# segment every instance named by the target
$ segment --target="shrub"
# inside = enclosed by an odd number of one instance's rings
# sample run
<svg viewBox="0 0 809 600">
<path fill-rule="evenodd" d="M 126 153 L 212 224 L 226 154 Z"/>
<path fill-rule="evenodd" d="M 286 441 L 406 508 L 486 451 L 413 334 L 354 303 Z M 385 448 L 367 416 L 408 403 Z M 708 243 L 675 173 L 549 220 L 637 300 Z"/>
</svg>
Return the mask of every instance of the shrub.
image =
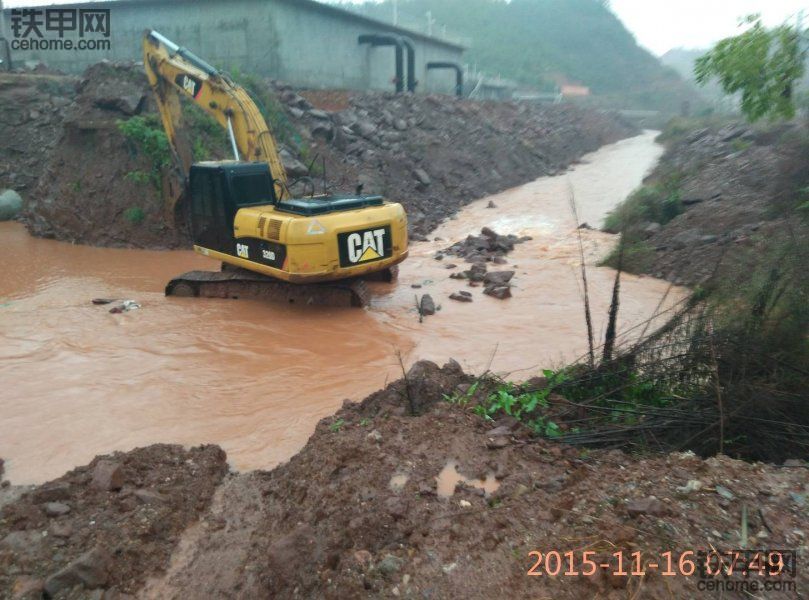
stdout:
<svg viewBox="0 0 809 600">
<path fill-rule="evenodd" d="M 117 125 L 119 130 L 134 148 L 136 153 L 141 153 L 151 161 L 151 171 L 150 176 L 155 187 L 159 189 L 161 184 L 161 173 L 164 168 L 170 166 L 172 159 L 169 142 L 160 122 L 156 116 L 150 115 L 145 117 L 139 116 L 132 117 L 124 121 L 118 121 Z"/>
<path fill-rule="evenodd" d="M 126 221 L 132 224 L 139 224 L 143 222 L 145 218 L 145 214 L 142 208 L 138 207 L 130 207 L 124 211 L 123 216 Z"/>
</svg>

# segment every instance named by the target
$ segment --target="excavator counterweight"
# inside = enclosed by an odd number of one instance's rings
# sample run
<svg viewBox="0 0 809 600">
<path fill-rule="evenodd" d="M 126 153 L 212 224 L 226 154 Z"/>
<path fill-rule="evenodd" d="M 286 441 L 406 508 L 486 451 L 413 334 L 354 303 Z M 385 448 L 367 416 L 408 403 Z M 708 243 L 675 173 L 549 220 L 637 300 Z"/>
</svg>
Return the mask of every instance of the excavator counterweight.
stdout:
<svg viewBox="0 0 809 600">
<path fill-rule="evenodd" d="M 407 221 L 403 206 L 374 195 L 317 195 L 292 199 L 276 143 L 262 114 L 246 90 L 204 60 L 153 31 L 144 32 L 144 67 L 155 97 L 183 189 L 166 200 L 166 215 L 171 224 L 181 195 L 188 199 L 187 212 L 195 250 L 229 267 L 221 272 L 192 272 L 173 279 L 166 288 L 167 295 L 230 297 L 257 296 L 311 304 L 366 305 L 368 293 L 357 279 L 367 277 L 390 279 L 395 273 L 395 266 L 408 256 Z M 195 104 L 227 130 L 235 160 L 201 162 L 193 164 L 179 137 L 181 118 L 181 97 Z"/>
</svg>

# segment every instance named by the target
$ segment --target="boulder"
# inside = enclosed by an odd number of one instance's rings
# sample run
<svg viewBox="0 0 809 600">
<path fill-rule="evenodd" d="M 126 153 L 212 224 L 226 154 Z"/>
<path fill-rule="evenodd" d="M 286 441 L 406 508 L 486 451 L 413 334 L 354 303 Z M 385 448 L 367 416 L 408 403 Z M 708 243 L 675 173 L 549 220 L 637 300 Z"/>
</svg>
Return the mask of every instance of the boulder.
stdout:
<svg viewBox="0 0 809 600">
<path fill-rule="evenodd" d="M 429 294 L 426 294 L 421 297 L 420 304 L 420 313 L 425 316 L 430 315 L 434 315 L 436 311 L 435 302 Z"/>
<path fill-rule="evenodd" d="M 351 125 L 351 129 L 357 134 L 367 139 L 374 135 L 377 129 L 375 125 L 369 121 L 362 120 L 355 123 Z"/>
<path fill-rule="evenodd" d="M 426 171 L 420 168 L 416 168 L 413 172 L 414 176 L 421 185 L 428 186 L 431 184 L 431 180 L 430 176 L 426 172 Z"/>
<path fill-rule="evenodd" d="M 88 589 L 94 589 L 102 587 L 108 582 L 110 571 L 112 567 L 112 557 L 105 549 L 97 547 L 80 556 L 56 573 L 47 578 L 44 587 L 46 594 L 52 597 L 77 585 L 82 585 Z"/>
<path fill-rule="evenodd" d="M 5 190 L 0 195 L 0 221 L 10 220 L 16 217 L 20 211 L 22 206 L 22 198 L 15 190 Z"/>
<path fill-rule="evenodd" d="M 119 112 L 125 115 L 130 116 L 140 114 L 143 108 L 145 96 L 143 94 L 135 93 L 133 94 L 111 97 L 104 97 L 96 99 L 95 104 L 98 108 Z"/>
<path fill-rule="evenodd" d="M 311 130 L 312 135 L 315 136 L 321 137 L 324 139 L 329 140 L 333 137 L 334 133 L 334 129 L 331 123 L 327 121 L 320 121 L 314 125 Z"/>
<path fill-rule="evenodd" d="M 644 225 L 642 230 L 646 237 L 653 235 L 659 232 L 662 228 L 661 224 L 656 222 L 649 222 Z"/>
<path fill-rule="evenodd" d="M 308 111 L 308 115 L 314 118 L 322 120 L 330 120 L 331 118 L 330 114 L 323 110 L 317 109 L 313 109 Z"/>
<path fill-rule="evenodd" d="M 511 292 L 509 286 L 500 286 L 494 285 L 492 286 L 488 286 L 484 289 L 484 293 L 495 298 L 500 299 L 506 299 L 511 297 Z"/>
<path fill-rule="evenodd" d="M 70 498 L 70 484 L 66 482 L 50 482 L 52 483 L 47 483 L 33 492 L 33 499 L 35 503 L 52 502 L 66 500 Z"/>
<path fill-rule="evenodd" d="M 471 293 L 466 291 L 460 291 L 450 295 L 449 298 L 461 302 L 472 302 L 473 300 Z"/>
<path fill-rule="evenodd" d="M 64 515 L 69 513 L 71 509 L 69 505 L 59 502 L 49 502 L 44 505 L 44 509 L 47 516 L 52 517 L 56 517 Z"/>
<path fill-rule="evenodd" d="M 308 175 L 309 171 L 305 165 L 290 154 L 288 150 L 282 149 L 279 154 L 283 165 L 288 175 L 294 178 L 302 177 Z"/>
<path fill-rule="evenodd" d="M 117 462 L 106 460 L 101 460 L 96 465 L 93 472 L 92 486 L 100 490 L 111 491 L 119 490 L 123 487 L 124 481 L 124 477 L 122 465 Z"/>
<path fill-rule="evenodd" d="M 508 284 L 515 274 L 515 271 L 512 270 L 508 271 L 495 271 L 486 273 L 483 280 L 485 284 L 491 284 L 501 286 Z"/>
</svg>

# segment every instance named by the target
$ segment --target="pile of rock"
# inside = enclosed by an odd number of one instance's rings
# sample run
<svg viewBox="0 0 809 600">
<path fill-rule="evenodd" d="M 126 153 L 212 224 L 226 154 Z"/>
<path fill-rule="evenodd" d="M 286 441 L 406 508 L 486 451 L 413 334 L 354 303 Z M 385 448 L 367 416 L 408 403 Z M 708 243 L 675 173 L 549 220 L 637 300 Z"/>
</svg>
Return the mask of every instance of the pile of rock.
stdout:
<svg viewBox="0 0 809 600">
<path fill-rule="evenodd" d="M 495 264 L 506 264 L 505 256 L 514 249 L 515 245 L 533 239 L 529 236 L 519 237 L 511 234 L 507 235 L 500 235 L 487 226 L 481 230 L 481 235 L 477 236 L 470 235 L 465 239 L 436 254 L 435 258 L 440 261 L 446 256 L 453 256 L 461 258 L 470 263 L 480 263 L 491 262 Z"/>
<path fill-rule="evenodd" d="M 442 261 L 445 256 L 457 256 L 472 264 L 469 269 L 451 274 L 451 279 L 467 280 L 470 287 L 476 287 L 483 285 L 485 294 L 500 299 L 505 299 L 511 297 L 511 281 L 516 271 L 511 270 L 488 272 L 487 262 L 499 265 L 507 263 L 505 256 L 514 249 L 515 245 L 530 240 L 530 236 L 519 237 L 514 235 L 500 235 L 488 227 L 483 227 L 480 237 L 471 235 L 464 240 L 436 254 L 435 258 Z M 469 302 L 473 300 L 471 293 L 464 290 L 450 295 L 451 299 L 461 302 Z M 455 265 L 447 264 L 448 268 L 455 268 Z"/>
<path fill-rule="evenodd" d="M 561 172 L 583 154 L 604 144 L 635 133 L 632 128 L 612 115 L 594 113 L 570 106 L 535 106 L 507 103 L 476 103 L 445 96 L 337 92 L 332 90 L 299 92 L 284 82 L 267 80 L 269 91 L 278 98 L 280 107 L 274 134 L 287 151 L 284 163 L 291 175 L 310 175 L 320 190 L 322 172 L 309 163 L 315 155 L 321 157 L 335 191 L 345 191 L 362 184 L 366 193 L 381 194 L 406 206 L 411 239 L 422 240 L 435 226 L 470 201 L 531 180 L 539 176 Z"/>
</svg>

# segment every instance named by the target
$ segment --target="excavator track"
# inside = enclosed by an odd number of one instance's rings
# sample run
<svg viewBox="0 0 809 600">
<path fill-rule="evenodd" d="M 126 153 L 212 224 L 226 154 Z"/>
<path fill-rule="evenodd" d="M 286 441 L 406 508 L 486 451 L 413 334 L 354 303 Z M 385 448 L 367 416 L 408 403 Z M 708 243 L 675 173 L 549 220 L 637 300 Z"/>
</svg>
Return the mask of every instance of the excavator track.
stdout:
<svg viewBox="0 0 809 600">
<path fill-rule="evenodd" d="M 264 299 L 290 304 L 343 307 L 364 307 L 370 304 L 370 293 L 364 281 L 356 279 L 341 280 L 333 282 L 313 284 L 291 284 L 240 268 L 229 268 L 220 272 L 206 271 L 190 271 L 172 279 L 165 288 L 165 296 L 223 298 L 247 298 Z"/>
</svg>

